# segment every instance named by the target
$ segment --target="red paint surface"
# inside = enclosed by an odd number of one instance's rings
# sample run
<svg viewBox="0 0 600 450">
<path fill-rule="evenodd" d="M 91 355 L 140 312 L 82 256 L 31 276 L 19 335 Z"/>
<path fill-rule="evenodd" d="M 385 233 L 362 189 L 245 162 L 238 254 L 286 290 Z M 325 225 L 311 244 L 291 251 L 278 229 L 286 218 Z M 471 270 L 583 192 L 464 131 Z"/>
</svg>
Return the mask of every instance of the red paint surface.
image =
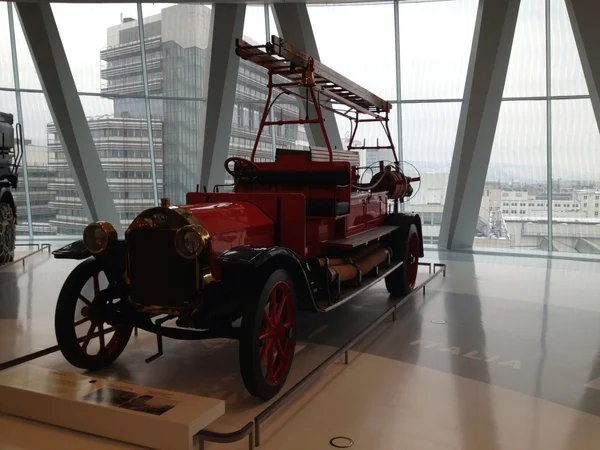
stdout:
<svg viewBox="0 0 600 450">
<path fill-rule="evenodd" d="M 214 203 L 182 206 L 195 216 L 209 233 L 211 237 L 211 248 L 213 254 L 219 254 L 233 247 L 239 246 L 260 247 L 273 247 L 274 222 L 254 204 L 246 202 L 216 202 Z"/>
<path fill-rule="evenodd" d="M 215 202 L 239 202 L 250 203 L 254 205 L 273 222 L 279 224 L 279 246 L 287 248 L 295 252 L 300 257 L 306 256 L 305 199 L 303 194 L 275 193 L 197 193 L 193 192 L 186 195 L 187 208 Z M 275 244 L 275 227 L 273 233 L 273 241 Z M 280 210 L 277 214 L 278 203 Z"/>
<path fill-rule="evenodd" d="M 223 251 L 235 245 L 245 245 L 256 247 L 279 245 L 295 252 L 301 258 L 320 254 L 320 243 L 329 239 L 349 237 L 381 225 L 387 211 L 387 193 L 350 192 L 356 179 L 355 171 L 347 161 L 326 162 L 312 161 L 302 152 L 297 155 L 280 155 L 275 162 L 255 163 L 261 172 L 277 171 L 306 172 L 306 183 L 284 184 L 262 183 L 257 180 L 238 184 L 234 193 L 188 193 L 186 198 L 187 208 L 194 212 L 202 223 L 206 223 L 211 235 L 218 233 L 219 237 L 215 238 L 217 251 Z M 326 199 L 350 203 L 350 214 L 337 217 L 306 217 L 306 201 L 311 199 L 320 200 Z M 310 176 L 323 171 L 337 171 L 351 173 L 351 184 L 344 186 L 319 184 L 316 177 Z M 245 209 L 242 205 L 255 205 L 255 210 Z M 221 210 L 223 204 L 229 205 L 220 216 Z M 263 221 L 269 218 L 271 227 Z"/>
</svg>

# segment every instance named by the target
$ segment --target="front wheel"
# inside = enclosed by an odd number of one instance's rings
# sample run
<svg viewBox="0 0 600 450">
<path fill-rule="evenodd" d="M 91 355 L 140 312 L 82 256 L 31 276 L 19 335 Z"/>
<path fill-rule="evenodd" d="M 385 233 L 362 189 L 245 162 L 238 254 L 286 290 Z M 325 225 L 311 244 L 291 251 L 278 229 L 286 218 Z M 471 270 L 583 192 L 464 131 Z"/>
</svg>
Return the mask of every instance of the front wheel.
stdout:
<svg viewBox="0 0 600 450">
<path fill-rule="evenodd" d="M 291 367 L 296 345 L 296 299 L 293 283 L 289 275 L 283 269 L 278 269 L 269 276 L 257 299 L 251 300 L 244 306 L 239 353 L 240 369 L 245 386 L 249 393 L 264 400 L 269 400 L 279 392 L 285 383 Z"/>
<path fill-rule="evenodd" d="M 417 227 L 412 223 L 409 228 L 406 236 L 397 236 L 394 238 L 400 241 L 395 243 L 394 249 L 403 255 L 403 264 L 385 278 L 385 283 L 389 293 L 395 296 L 405 296 L 414 290 L 416 283 L 418 269 L 420 250 L 420 241 Z"/>
<path fill-rule="evenodd" d="M 84 261 L 75 268 L 67 278 L 59 295 L 55 313 L 55 333 L 60 350 L 67 361 L 76 367 L 88 370 L 97 370 L 110 365 L 118 358 L 126 346 L 130 338 L 132 330 L 131 326 L 120 324 L 114 325 L 114 329 L 101 318 L 91 314 L 92 306 L 101 290 L 107 286 L 108 282 L 100 264 L 97 260 L 92 258 Z"/>
</svg>

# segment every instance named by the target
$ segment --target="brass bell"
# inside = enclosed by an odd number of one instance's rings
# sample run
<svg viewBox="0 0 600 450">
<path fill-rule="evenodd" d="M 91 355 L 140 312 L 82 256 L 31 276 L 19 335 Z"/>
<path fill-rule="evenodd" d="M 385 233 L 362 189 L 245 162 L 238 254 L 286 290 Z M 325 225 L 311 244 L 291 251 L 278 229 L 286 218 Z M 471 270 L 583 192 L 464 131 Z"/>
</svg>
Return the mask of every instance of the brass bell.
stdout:
<svg viewBox="0 0 600 450">
<path fill-rule="evenodd" d="M 309 69 L 308 69 L 303 72 L 301 82 L 302 86 L 311 87 L 315 86 L 316 85 L 314 75 L 314 71 Z"/>
</svg>

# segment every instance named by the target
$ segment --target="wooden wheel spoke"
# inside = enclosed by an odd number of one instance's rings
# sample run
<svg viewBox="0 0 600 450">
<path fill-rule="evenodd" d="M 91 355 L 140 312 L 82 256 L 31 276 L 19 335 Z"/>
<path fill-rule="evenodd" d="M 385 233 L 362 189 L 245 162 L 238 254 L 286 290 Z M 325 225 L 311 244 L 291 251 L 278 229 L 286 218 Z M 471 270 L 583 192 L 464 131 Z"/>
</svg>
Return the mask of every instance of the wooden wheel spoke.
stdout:
<svg viewBox="0 0 600 450">
<path fill-rule="evenodd" d="M 282 314 L 286 304 L 289 296 L 287 295 L 282 295 L 282 297 L 277 309 L 276 313 L 275 322 L 278 323 L 281 319 Z"/>
<path fill-rule="evenodd" d="M 271 319 L 272 323 L 276 323 L 276 318 L 277 298 L 277 290 L 274 290 L 271 294 L 269 300 L 269 315 Z"/>
<path fill-rule="evenodd" d="M 79 300 L 83 301 L 86 305 L 87 306 L 91 307 L 92 304 L 87 298 L 80 294 L 79 297 L 78 295 Z"/>
<path fill-rule="evenodd" d="M 87 353 L 87 348 L 91 339 L 96 326 L 94 323 L 92 323 L 84 340 L 81 348 Z"/>
<path fill-rule="evenodd" d="M 90 320 L 90 317 L 85 317 L 75 322 L 74 323 L 74 327 L 76 327 Z"/>
<path fill-rule="evenodd" d="M 105 337 L 103 323 L 100 323 L 100 325 L 98 325 L 99 335 L 100 347 L 100 351 L 106 350 L 104 349 L 106 348 L 105 341 Z"/>
<path fill-rule="evenodd" d="M 263 312 L 263 323 L 265 327 L 264 331 L 268 331 L 268 329 L 272 329 L 274 326 L 270 316 L 269 315 L 266 310 L 264 311 Z"/>
<path fill-rule="evenodd" d="M 261 350 L 260 357 L 260 364 L 262 365 L 264 364 L 268 354 L 269 353 L 271 352 L 272 342 L 272 340 L 268 339 L 267 339 Z"/>
<path fill-rule="evenodd" d="M 259 336 L 259 340 L 265 340 L 274 337 L 274 334 L 272 330 L 266 330 Z"/>
<path fill-rule="evenodd" d="M 275 367 L 274 366 L 274 357 L 275 359 L 274 350 L 275 350 L 273 345 L 271 344 L 268 351 L 267 356 L 267 380 L 273 380 Z"/>
<path fill-rule="evenodd" d="M 276 346 L 279 358 L 285 358 L 283 359 L 289 360 L 289 359 L 288 355 L 285 354 L 284 349 L 282 344 L 282 340 L 281 339 L 276 341 Z"/>
</svg>

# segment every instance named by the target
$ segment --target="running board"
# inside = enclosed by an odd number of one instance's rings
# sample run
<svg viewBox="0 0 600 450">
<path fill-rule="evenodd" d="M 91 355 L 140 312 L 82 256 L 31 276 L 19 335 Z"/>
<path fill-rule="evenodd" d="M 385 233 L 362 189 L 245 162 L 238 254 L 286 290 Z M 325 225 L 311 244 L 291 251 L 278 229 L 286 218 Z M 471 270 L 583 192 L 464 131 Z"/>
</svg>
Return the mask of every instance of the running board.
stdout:
<svg viewBox="0 0 600 450">
<path fill-rule="evenodd" d="M 334 247 L 346 249 L 350 249 L 380 238 L 391 233 L 401 227 L 397 226 L 381 226 L 359 233 L 346 238 L 333 239 L 320 243 L 320 246 L 325 247 Z"/>
<path fill-rule="evenodd" d="M 390 266 L 383 268 L 379 265 L 379 275 L 371 280 L 360 286 L 345 289 L 344 293 L 340 300 L 331 305 L 321 301 L 316 304 L 323 312 L 327 312 L 336 308 L 344 304 L 353 298 L 376 284 L 392 272 L 403 264 L 403 260 L 399 262 L 396 262 Z"/>
</svg>

